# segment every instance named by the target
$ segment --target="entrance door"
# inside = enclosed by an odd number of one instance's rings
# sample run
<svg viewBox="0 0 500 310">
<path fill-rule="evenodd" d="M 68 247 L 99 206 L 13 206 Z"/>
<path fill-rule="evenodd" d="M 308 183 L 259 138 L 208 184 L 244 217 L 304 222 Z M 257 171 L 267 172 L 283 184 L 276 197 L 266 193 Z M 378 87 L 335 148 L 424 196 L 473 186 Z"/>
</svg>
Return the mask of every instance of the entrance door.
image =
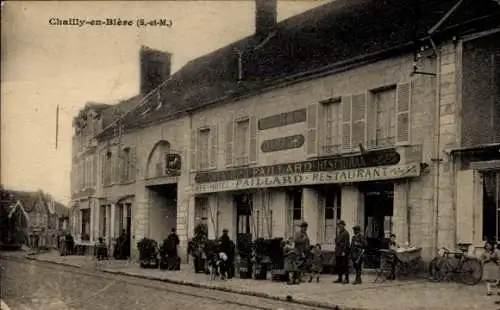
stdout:
<svg viewBox="0 0 500 310">
<path fill-rule="evenodd" d="M 251 195 L 239 195 L 234 197 L 237 213 L 237 228 L 236 235 L 237 243 L 244 239 L 248 240 L 252 240 L 251 220 L 252 214 L 252 202 Z"/>
<path fill-rule="evenodd" d="M 365 234 L 368 244 L 368 248 L 366 252 L 366 261 L 365 265 L 368 267 L 378 267 L 380 260 L 379 250 L 382 249 L 388 248 L 388 241 L 392 232 L 393 201 L 394 193 L 394 187 L 392 182 L 382 183 L 367 183 L 362 189 L 364 195 L 365 219 Z"/>
</svg>

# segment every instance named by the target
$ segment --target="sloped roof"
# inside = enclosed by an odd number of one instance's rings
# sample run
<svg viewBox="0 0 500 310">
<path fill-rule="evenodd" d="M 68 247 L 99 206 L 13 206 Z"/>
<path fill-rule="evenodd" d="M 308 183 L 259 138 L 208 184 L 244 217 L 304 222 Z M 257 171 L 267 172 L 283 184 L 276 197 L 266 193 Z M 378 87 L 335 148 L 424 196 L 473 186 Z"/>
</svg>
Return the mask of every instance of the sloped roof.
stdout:
<svg viewBox="0 0 500 310">
<path fill-rule="evenodd" d="M 27 213 L 31 213 L 36 205 L 39 201 L 41 195 L 42 201 L 47 209 L 51 214 L 56 214 L 59 216 L 69 216 L 69 211 L 67 207 L 60 203 L 55 201 L 53 211 L 49 206 L 49 199 L 46 194 L 38 191 L 26 191 L 12 190 L 2 189 L 1 191 L 4 193 L 8 193 L 12 195 L 14 199 L 11 203 L 15 203 L 17 199 L 23 204 L 24 209 Z"/>
<path fill-rule="evenodd" d="M 124 118 L 125 127 L 130 128 L 147 125 L 158 120 L 165 119 L 177 113 L 196 109 L 215 101 L 234 100 L 241 96 L 278 83 L 298 75 L 304 75 L 314 70 L 320 70 L 326 66 L 349 61 L 366 55 L 383 52 L 401 46 L 410 45 L 429 36 L 428 32 L 459 0 L 335 0 L 283 21 L 279 23 L 273 36 L 269 38 L 265 44 L 256 49 L 259 42 L 255 36 L 247 37 L 189 62 L 169 79 L 161 89 L 162 107 L 157 109 L 157 103 L 152 100 Z M 500 6 L 492 0 L 464 0 L 461 6 L 437 30 L 433 37 L 437 42 L 441 37 L 479 30 L 500 25 Z M 238 50 L 243 51 L 243 81 L 238 82 Z"/>
</svg>

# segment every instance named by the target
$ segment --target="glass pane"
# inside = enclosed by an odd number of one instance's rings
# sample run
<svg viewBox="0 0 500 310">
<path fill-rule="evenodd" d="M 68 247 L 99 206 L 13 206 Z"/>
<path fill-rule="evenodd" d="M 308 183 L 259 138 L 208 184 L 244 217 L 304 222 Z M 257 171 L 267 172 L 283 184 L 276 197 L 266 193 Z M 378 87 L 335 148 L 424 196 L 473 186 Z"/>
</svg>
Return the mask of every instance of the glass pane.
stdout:
<svg viewBox="0 0 500 310">
<path fill-rule="evenodd" d="M 326 207 L 325 212 L 325 219 L 332 219 L 336 218 L 334 216 L 334 208 L 330 207 Z"/>
<path fill-rule="evenodd" d="M 301 209 L 294 208 L 293 213 L 293 220 L 301 220 L 302 218 Z"/>
<path fill-rule="evenodd" d="M 483 176 L 483 239 L 492 241 L 497 239 L 497 235 L 497 197 L 496 199 L 497 177 L 494 172 L 486 172 Z"/>
</svg>

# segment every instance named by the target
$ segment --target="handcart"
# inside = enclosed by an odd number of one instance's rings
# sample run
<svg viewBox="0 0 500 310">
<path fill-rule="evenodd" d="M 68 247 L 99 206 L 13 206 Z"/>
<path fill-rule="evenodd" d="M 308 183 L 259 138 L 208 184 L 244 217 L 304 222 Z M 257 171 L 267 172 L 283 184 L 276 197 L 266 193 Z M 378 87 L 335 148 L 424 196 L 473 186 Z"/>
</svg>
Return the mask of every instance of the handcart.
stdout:
<svg viewBox="0 0 500 310">
<path fill-rule="evenodd" d="M 410 248 L 406 249 L 399 249 L 395 251 L 396 263 L 396 275 L 405 277 L 417 275 L 421 270 L 422 262 L 421 254 L 423 250 L 420 248 Z"/>
</svg>

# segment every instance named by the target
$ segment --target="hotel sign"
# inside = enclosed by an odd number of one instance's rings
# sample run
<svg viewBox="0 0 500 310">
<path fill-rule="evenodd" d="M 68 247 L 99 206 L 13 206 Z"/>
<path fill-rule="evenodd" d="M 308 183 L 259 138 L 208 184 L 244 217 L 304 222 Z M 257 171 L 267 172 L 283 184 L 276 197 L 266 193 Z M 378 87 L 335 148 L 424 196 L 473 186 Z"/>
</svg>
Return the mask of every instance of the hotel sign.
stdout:
<svg viewBox="0 0 500 310">
<path fill-rule="evenodd" d="M 195 193 L 206 193 L 228 191 L 258 188 L 266 188 L 290 186 L 311 185 L 373 181 L 415 177 L 420 175 L 420 163 L 411 163 L 413 164 L 371 167 L 333 171 L 326 171 L 298 173 L 270 176 L 260 176 L 230 180 L 225 180 L 207 183 L 200 183 L 195 185 Z"/>
<path fill-rule="evenodd" d="M 371 151 L 362 155 L 348 156 L 334 156 L 299 162 L 256 167 L 235 169 L 223 171 L 209 172 L 204 172 L 196 174 L 195 179 L 195 183 L 210 183 L 217 182 L 240 179 L 247 179 L 259 177 L 265 177 L 285 175 L 290 175 L 306 173 L 330 171 L 346 170 L 371 167 L 395 165 L 400 162 L 400 154 L 394 149 L 387 149 L 389 150 Z"/>
</svg>

